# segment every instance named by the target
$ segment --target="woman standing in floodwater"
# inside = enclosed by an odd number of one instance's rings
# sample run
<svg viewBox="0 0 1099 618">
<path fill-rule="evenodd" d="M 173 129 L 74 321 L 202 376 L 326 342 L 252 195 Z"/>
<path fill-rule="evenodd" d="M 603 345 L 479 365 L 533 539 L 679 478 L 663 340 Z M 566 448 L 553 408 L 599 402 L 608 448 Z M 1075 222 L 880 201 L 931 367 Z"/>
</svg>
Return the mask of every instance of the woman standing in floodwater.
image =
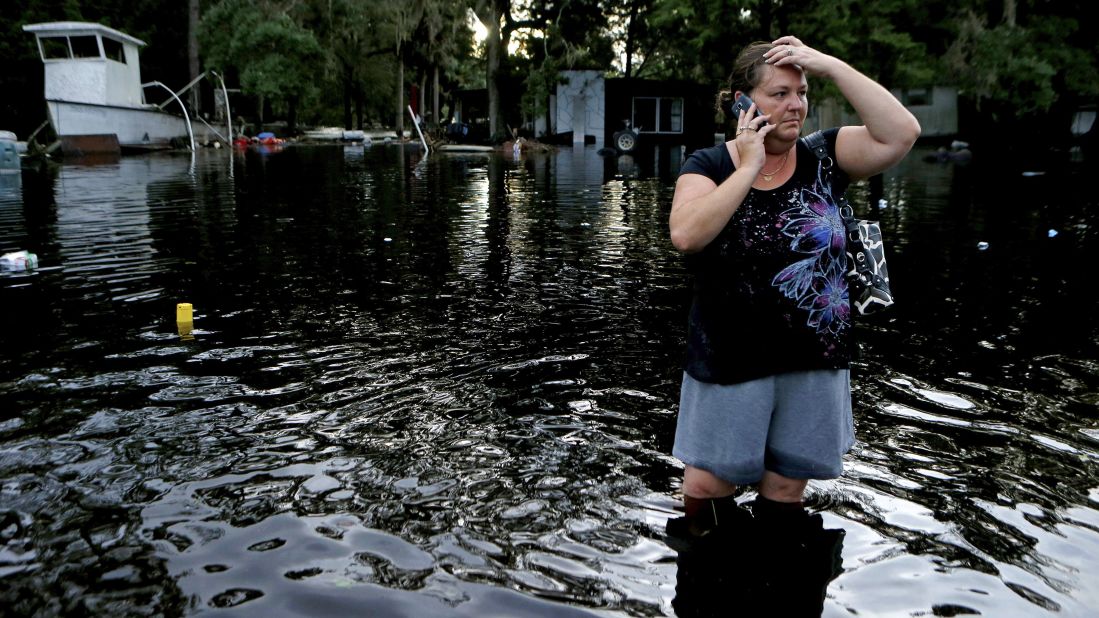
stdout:
<svg viewBox="0 0 1099 618">
<path fill-rule="evenodd" d="M 852 180 L 872 176 L 896 164 L 907 154 L 921 132 L 917 120 L 886 89 L 837 58 L 811 48 L 792 36 L 747 45 L 736 58 L 724 101 L 747 95 L 754 103 L 738 113 L 735 139 L 694 153 L 685 164 L 676 185 L 670 218 L 671 241 L 687 258 L 695 283 L 677 428 L 673 454 L 686 464 L 683 486 L 686 516 L 668 522 L 669 543 L 678 547 L 696 546 L 724 521 L 750 521 L 772 540 L 788 536 L 809 517 L 801 503 L 808 479 L 834 479 L 842 473 L 842 458 L 854 442 L 848 369 L 854 347 L 845 273 L 844 230 L 835 204 Z M 822 132 L 828 155 L 820 160 L 799 137 L 807 114 L 807 74 L 832 80 L 865 124 L 832 128 Z M 738 486 L 759 484 L 751 515 L 738 507 L 732 497 Z M 833 164 L 829 175 L 820 171 Z"/>
</svg>

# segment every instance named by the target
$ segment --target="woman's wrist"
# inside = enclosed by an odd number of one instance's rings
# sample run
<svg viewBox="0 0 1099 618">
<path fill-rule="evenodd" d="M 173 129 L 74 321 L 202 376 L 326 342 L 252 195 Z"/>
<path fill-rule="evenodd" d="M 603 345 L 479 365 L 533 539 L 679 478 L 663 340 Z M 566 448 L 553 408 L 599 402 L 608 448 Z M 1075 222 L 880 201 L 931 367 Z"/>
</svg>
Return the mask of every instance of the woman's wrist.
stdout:
<svg viewBox="0 0 1099 618">
<path fill-rule="evenodd" d="M 845 62 L 834 56 L 825 56 L 826 61 L 823 63 L 823 67 L 820 72 L 820 76 L 831 81 L 835 81 L 841 77 L 845 70 L 854 71 L 856 70 Z"/>
<path fill-rule="evenodd" d="M 758 175 L 762 167 L 748 164 L 743 164 L 742 166 L 737 168 L 734 172 L 734 176 L 738 178 L 743 177 L 748 184 L 754 183 L 755 179 Z"/>
</svg>

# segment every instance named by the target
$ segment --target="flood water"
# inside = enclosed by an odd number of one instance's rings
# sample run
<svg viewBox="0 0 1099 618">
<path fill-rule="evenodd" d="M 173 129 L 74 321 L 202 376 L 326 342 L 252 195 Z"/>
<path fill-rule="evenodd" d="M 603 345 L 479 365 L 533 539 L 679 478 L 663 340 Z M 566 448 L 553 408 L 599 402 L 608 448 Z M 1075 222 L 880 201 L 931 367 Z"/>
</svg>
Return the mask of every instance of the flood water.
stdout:
<svg viewBox="0 0 1099 618">
<path fill-rule="evenodd" d="M 677 576 L 676 553 L 661 542 L 665 520 L 678 515 L 680 464 L 670 457 L 691 282 L 666 233 L 678 152 L 665 150 L 615 159 L 584 149 L 521 155 L 422 155 L 411 147 L 292 147 L 276 153 L 156 155 L 90 165 L 71 164 L 0 178 L 0 251 L 29 249 L 40 256 L 36 272 L 0 275 L 0 613 L 18 615 L 671 616 Z M 848 192 L 861 212 L 882 220 L 897 306 L 859 327 L 863 353 L 853 371 L 857 442 L 840 480 L 810 483 L 810 505 L 829 529 L 843 529 L 842 572 L 828 585 L 824 616 L 1095 616 L 1099 611 L 1099 325 L 1094 257 L 1099 248 L 1099 204 L 1082 170 L 1070 166 L 1038 175 L 1007 165 L 930 163 L 918 151 L 885 177 L 880 196 L 864 182 Z M 734 576 L 719 593 L 731 615 L 745 599 Z M 180 301 L 194 304 L 194 331 L 181 335 L 175 317 Z M 729 561 L 753 566 L 760 558 L 745 552 Z"/>
</svg>

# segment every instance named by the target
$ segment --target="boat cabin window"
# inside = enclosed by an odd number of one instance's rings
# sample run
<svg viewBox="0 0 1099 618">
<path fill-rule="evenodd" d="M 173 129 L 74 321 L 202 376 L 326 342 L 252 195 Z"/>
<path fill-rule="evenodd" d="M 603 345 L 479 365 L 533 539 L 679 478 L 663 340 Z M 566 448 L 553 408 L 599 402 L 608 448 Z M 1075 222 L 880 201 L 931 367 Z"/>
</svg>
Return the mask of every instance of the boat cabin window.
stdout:
<svg viewBox="0 0 1099 618">
<path fill-rule="evenodd" d="M 76 36 L 61 36 L 41 37 L 43 55 L 45 59 L 95 58 L 101 58 L 99 43 L 96 35 L 80 35 Z"/>
<path fill-rule="evenodd" d="M 102 43 L 106 57 L 110 60 L 125 64 L 126 60 L 122 43 L 118 41 L 105 37 L 102 37 Z"/>
<path fill-rule="evenodd" d="M 41 37 L 41 43 L 44 59 L 67 59 L 71 57 L 69 49 L 67 37 Z"/>
<path fill-rule="evenodd" d="M 97 37 L 93 35 L 87 36 L 73 36 L 69 37 L 73 58 L 100 58 L 101 55 Z"/>
</svg>

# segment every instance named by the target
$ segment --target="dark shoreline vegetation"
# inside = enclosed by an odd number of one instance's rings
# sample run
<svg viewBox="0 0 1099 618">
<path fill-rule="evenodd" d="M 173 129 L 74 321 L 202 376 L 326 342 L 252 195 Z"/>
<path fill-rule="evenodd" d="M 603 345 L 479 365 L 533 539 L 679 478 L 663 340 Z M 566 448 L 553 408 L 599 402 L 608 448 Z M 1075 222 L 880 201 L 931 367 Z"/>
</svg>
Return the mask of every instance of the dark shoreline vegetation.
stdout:
<svg viewBox="0 0 1099 618">
<path fill-rule="evenodd" d="M 94 21 L 119 29 L 149 43 L 142 53 L 143 77 L 181 88 L 197 70 L 216 69 L 242 92 L 233 96 L 235 109 L 256 129 L 276 120 L 288 135 L 301 126 L 341 126 L 348 129 L 411 127 L 403 104 L 424 97 L 421 113 L 430 127 L 448 119 L 461 92 L 487 88 L 487 106 L 475 112 L 492 130 L 495 142 L 510 138 L 508 129 L 526 127 L 544 115 L 561 69 L 595 69 L 612 75 L 650 79 L 685 79 L 718 90 L 724 82 L 730 51 L 748 42 L 792 32 L 824 51 L 835 54 L 890 88 L 956 87 L 959 91 L 960 140 L 1010 144 L 1033 139 L 1057 149 L 1068 149 L 1073 139 L 1068 130 L 1075 111 L 1099 104 L 1099 42 L 1080 22 L 1090 5 L 1082 0 L 1051 3 L 962 1 L 864 3 L 809 0 L 779 3 L 742 0 L 573 0 L 568 3 L 509 0 L 417 0 L 401 4 L 357 0 L 306 0 L 289 5 L 273 0 L 147 0 L 8 0 L 0 8 L 0 57 L 7 61 L 0 82 L 0 126 L 23 139 L 44 120 L 41 69 L 32 37 L 21 30 L 23 24 L 45 21 Z M 473 37 L 472 21 L 500 24 L 479 41 Z M 212 92 L 204 90 L 200 107 L 208 113 L 213 107 Z M 830 94 L 826 87 L 817 92 L 818 101 Z"/>
</svg>

